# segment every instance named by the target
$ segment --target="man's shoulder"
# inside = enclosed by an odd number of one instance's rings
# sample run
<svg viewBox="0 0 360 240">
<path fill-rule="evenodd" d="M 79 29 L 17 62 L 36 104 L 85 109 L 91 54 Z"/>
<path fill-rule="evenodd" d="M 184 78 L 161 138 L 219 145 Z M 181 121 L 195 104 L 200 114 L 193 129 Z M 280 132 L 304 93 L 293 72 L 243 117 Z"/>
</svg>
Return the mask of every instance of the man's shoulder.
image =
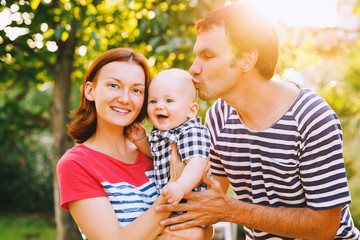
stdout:
<svg viewBox="0 0 360 240">
<path fill-rule="evenodd" d="M 213 103 L 208 110 L 207 114 L 212 117 L 217 117 L 221 116 L 224 117 L 228 117 L 231 113 L 233 109 L 232 107 L 225 102 L 226 101 L 220 98 Z"/>
<path fill-rule="evenodd" d="M 208 128 L 211 134 L 214 134 L 215 130 L 217 132 L 221 132 L 225 126 L 231 116 L 236 112 L 235 109 L 230 106 L 222 99 L 219 99 L 215 102 L 214 102 L 207 112 L 205 122 L 205 127 Z"/>
<path fill-rule="evenodd" d="M 300 119 L 308 119 L 311 115 L 311 118 L 315 118 L 320 116 L 327 112 L 328 114 L 332 115 L 336 115 L 334 111 L 331 107 L 322 97 L 312 90 L 308 88 L 303 88 L 299 96 L 292 109 L 293 112 L 296 117 Z"/>
</svg>

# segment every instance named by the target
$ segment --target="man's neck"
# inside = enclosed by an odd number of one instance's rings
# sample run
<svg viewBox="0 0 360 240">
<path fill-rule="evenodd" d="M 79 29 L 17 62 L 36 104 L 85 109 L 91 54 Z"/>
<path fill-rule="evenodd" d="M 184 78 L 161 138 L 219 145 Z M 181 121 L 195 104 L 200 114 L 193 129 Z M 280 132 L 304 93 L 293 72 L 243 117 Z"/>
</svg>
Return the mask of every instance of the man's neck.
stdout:
<svg viewBox="0 0 360 240">
<path fill-rule="evenodd" d="M 255 130 L 261 130 L 272 125 L 286 113 L 296 99 L 300 89 L 294 84 L 289 82 L 260 79 L 250 79 L 249 81 L 241 82 L 244 84 L 239 87 L 237 93 L 224 99 L 228 104 L 236 109 L 244 124 L 246 124 L 248 128 Z"/>
</svg>

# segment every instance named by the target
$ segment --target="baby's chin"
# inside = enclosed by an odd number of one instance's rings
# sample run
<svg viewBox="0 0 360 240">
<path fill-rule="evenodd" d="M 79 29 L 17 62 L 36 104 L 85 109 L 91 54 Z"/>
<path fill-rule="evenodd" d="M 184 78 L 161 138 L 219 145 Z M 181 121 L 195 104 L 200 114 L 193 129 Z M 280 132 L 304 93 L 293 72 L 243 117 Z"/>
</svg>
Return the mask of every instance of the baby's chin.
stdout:
<svg viewBox="0 0 360 240">
<path fill-rule="evenodd" d="M 162 131 L 167 130 L 173 129 L 177 127 L 178 127 L 178 126 L 166 124 L 154 124 L 154 127 L 157 129 Z"/>
</svg>

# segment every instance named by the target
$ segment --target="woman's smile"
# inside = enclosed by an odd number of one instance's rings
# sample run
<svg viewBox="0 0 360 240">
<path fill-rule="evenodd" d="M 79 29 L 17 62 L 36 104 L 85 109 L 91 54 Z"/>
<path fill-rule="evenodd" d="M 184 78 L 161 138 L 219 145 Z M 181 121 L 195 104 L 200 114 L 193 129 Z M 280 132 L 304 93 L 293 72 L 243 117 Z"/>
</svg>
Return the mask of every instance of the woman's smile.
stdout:
<svg viewBox="0 0 360 240">
<path fill-rule="evenodd" d="M 109 107 L 116 112 L 119 113 L 124 114 L 132 112 L 131 111 L 131 110 L 123 108 L 113 106 Z"/>
</svg>

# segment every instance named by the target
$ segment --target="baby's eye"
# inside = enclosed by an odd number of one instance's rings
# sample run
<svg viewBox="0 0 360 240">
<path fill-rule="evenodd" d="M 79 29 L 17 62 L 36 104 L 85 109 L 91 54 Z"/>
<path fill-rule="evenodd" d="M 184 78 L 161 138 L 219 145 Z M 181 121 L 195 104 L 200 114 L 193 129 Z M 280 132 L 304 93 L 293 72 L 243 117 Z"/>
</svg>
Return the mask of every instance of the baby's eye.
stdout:
<svg viewBox="0 0 360 240">
<path fill-rule="evenodd" d="M 151 104 L 155 104 L 156 102 L 156 100 L 149 100 L 150 105 Z"/>
<path fill-rule="evenodd" d="M 171 103 L 174 102 L 172 99 L 167 99 L 167 103 Z"/>
</svg>

